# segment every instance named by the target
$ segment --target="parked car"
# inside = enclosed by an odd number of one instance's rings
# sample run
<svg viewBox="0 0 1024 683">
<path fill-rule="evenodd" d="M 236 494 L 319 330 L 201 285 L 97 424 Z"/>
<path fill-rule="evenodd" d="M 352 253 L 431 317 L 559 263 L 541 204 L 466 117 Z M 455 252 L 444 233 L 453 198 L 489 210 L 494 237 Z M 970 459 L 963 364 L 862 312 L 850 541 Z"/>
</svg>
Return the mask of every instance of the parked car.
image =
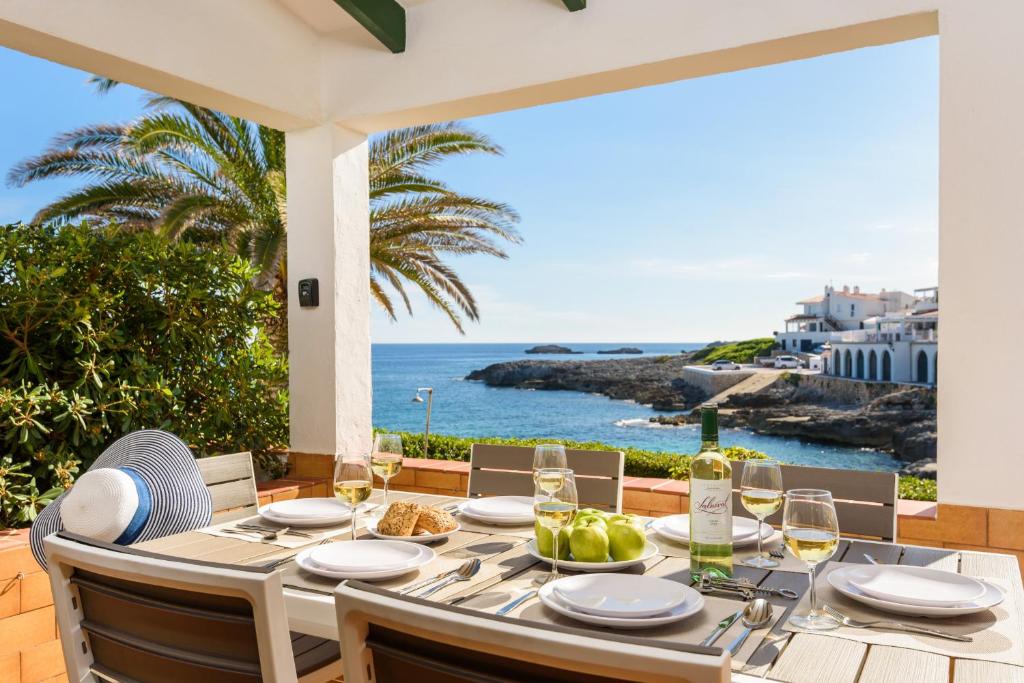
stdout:
<svg viewBox="0 0 1024 683">
<path fill-rule="evenodd" d="M 713 371 L 728 370 L 737 370 L 742 369 L 740 365 L 729 360 L 716 360 L 710 366 Z"/>
<path fill-rule="evenodd" d="M 774 368 L 778 369 L 782 368 L 797 369 L 802 366 L 802 362 L 797 357 L 789 355 L 782 355 L 775 358 Z"/>
</svg>

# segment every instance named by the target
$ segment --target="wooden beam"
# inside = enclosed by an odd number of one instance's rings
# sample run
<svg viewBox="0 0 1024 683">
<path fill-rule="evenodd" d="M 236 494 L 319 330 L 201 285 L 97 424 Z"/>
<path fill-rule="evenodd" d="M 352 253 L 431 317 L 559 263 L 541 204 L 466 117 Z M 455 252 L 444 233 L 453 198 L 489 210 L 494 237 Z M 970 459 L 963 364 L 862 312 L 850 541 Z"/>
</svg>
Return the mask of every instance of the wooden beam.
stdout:
<svg viewBox="0 0 1024 683">
<path fill-rule="evenodd" d="M 586 8 L 586 0 L 562 0 L 565 5 L 571 13 L 572 12 L 582 10 Z"/>
<path fill-rule="evenodd" d="M 334 0 L 336 4 L 347 12 L 393 53 L 400 53 L 405 51 L 406 41 L 406 32 L 405 9 L 395 0 Z"/>
</svg>

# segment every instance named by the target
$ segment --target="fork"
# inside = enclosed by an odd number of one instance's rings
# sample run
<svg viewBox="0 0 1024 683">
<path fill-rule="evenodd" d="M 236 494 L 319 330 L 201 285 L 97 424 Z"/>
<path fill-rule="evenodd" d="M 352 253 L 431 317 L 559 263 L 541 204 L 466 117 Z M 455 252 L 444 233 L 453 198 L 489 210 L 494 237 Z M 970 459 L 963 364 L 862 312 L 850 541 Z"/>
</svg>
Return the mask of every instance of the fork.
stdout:
<svg viewBox="0 0 1024 683">
<path fill-rule="evenodd" d="M 779 559 L 784 559 L 785 555 L 782 549 L 775 549 L 769 551 L 769 555 L 774 558 Z"/>
<path fill-rule="evenodd" d="M 269 542 L 276 541 L 281 533 L 282 534 L 287 533 L 289 527 L 285 527 L 279 530 L 264 531 L 240 529 L 221 529 L 221 533 L 228 533 L 246 535 L 251 537 L 254 533 L 260 536 L 260 542 Z"/>
<path fill-rule="evenodd" d="M 887 620 L 860 621 L 849 618 L 828 605 L 824 605 L 823 609 L 826 614 L 845 626 L 857 629 L 885 628 L 929 635 L 946 639 L 963 642 L 973 642 L 973 638 L 902 622 Z"/>
<path fill-rule="evenodd" d="M 305 538 L 313 538 L 313 535 L 308 533 L 291 530 L 289 526 L 279 530 L 273 528 L 255 524 L 249 524 L 241 523 L 235 525 L 234 529 L 248 530 L 262 532 L 275 532 L 285 535 L 290 535 Z"/>
</svg>

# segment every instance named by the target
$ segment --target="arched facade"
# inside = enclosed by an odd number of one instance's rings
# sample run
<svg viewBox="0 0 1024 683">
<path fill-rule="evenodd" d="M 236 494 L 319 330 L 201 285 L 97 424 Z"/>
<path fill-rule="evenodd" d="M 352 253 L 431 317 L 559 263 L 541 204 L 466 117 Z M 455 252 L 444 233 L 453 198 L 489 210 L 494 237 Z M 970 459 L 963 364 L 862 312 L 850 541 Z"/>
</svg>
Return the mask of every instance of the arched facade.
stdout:
<svg viewBox="0 0 1024 683">
<path fill-rule="evenodd" d="M 845 350 L 844 367 L 844 376 L 848 378 L 852 377 L 852 367 L 853 363 L 852 359 L 852 355 L 849 349 Z"/>
<path fill-rule="evenodd" d="M 863 351 L 864 350 L 858 349 L 856 356 L 856 372 L 855 377 L 858 379 L 865 379 L 865 359 Z"/>
<path fill-rule="evenodd" d="M 930 365 L 927 353 L 923 350 L 919 350 L 917 353 L 915 363 L 915 381 L 921 383 L 929 383 L 929 365 Z"/>
<path fill-rule="evenodd" d="M 868 355 L 868 379 L 873 381 L 878 379 L 878 358 L 875 350 L 873 348 Z"/>
<path fill-rule="evenodd" d="M 881 355 L 881 375 L 880 373 L 881 380 L 887 382 L 892 381 L 892 353 L 888 350 L 884 350 Z"/>
</svg>

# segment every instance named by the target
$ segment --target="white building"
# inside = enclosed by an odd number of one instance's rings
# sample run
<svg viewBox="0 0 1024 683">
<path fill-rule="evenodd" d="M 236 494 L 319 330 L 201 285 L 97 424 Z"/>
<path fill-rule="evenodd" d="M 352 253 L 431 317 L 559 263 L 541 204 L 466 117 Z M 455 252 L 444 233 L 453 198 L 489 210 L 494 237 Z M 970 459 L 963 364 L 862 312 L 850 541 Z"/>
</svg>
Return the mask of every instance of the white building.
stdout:
<svg viewBox="0 0 1024 683">
<path fill-rule="evenodd" d="M 803 311 L 786 319 L 784 332 L 775 332 L 776 339 L 783 351 L 808 353 L 830 341 L 834 333 L 864 329 L 867 321 L 878 316 L 905 310 L 913 306 L 916 297 L 903 292 L 882 290 L 877 293 L 863 293 L 857 285 L 852 288 L 845 286 L 840 290 L 826 285 L 824 294 L 796 302 L 803 307 Z"/>
<path fill-rule="evenodd" d="M 831 333 L 823 364 L 823 373 L 835 376 L 871 381 L 880 381 L 934 385 L 937 381 L 938 305 L 938 288 L 916 289 L 912 302 L 905 308 L 864 319 L 858 329 Z"/>
</svg>

